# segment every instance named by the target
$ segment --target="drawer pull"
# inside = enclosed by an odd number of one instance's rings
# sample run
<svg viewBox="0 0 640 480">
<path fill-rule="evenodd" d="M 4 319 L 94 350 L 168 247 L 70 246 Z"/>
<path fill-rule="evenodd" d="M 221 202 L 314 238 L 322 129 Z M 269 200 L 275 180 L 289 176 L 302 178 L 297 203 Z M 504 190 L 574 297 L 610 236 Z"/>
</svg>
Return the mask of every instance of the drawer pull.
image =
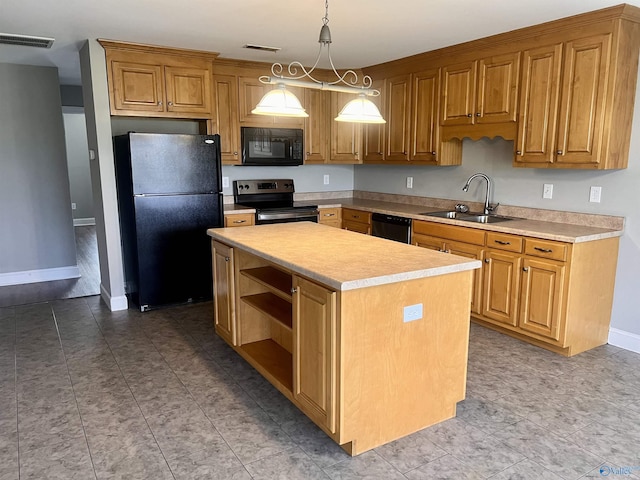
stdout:
<svg viewBox="0 0 640 480">
<path fill-rule="evenodd" d="M 554 251 L 551 249 L 547 249 L 539 247 L 534 247 L 535 250 L 545 253 L 551 253 Z"/>
<path fill-rule="evenodd" d="M 246 223 L 246 220 L 234 220 L 233 223 L 238 224 Z"/>
<path fill-rule="evenodd" d="M 512 242 L 508 242 L 499 240 L 494 240 L 494 242 L 499 244 L 502 245 L 510 245 L 511 243 Z"/>
<path fill-rule="evenodd" d="M 352 218 L 358 219 L 361 217 L 358 215 L 353 215 Z"/>
<path fill-rule="evenodd" d="M 325 213 L 324 216 L 327 217 L 331 217 L 337 215 L 334 213 Z"/>
</svg>

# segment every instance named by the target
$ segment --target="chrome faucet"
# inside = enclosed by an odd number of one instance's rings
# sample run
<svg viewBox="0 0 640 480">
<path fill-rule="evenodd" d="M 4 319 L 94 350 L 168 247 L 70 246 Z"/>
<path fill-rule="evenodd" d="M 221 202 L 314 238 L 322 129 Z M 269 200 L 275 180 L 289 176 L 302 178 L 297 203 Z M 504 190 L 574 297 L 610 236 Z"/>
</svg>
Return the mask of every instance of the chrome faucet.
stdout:
<svg viewBox="0 0 640 480">
<path fill-rule="evenodd" d="M 499 203 L 493 206 L 490 205 L 489 202 L 491 187 L 491 182 L 490 178 L 486 175 L 482 173 L 476 173 L 469 177 L 466 183 L 462 189 L 464 192 L 468 192 L 469 187 L 472 180 L 478 177 L 483 178 L 486 182 L 487 186 L 486 191 L 486 195 L 484 209 L 484 214 L 488 215 L 492 212 L 498 207 Z"/>
</svg>

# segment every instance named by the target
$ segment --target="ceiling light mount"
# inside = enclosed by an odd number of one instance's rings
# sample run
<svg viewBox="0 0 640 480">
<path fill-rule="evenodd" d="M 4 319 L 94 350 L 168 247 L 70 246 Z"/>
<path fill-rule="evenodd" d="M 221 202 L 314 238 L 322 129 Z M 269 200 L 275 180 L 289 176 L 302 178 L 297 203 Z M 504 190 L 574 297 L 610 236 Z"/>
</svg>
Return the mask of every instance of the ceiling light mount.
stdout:
<svg viewBox="0 0 640 480">
<path fill-rule="evenodd" d="M 277 62 L 272 64 L 271 69 L 272 76 L 262 76 L 258 78 L 262 83 L 276 85 L 280 87 L 267 93 L 252 112 L 256 114 L 292 116 L 290 109 L 283 105 L 283 112 L 279 114 L 274 106 L 274 96 L 283 96 L 282 91 L 286 91 L 286 86 L 291 86 L 304 88 L 358 94 L 357 102 L 351 101 L 350 115 L 347 117 L 343 116 L 346 106 L 335 120 L 362 123 L 385 123 L 377 107 L 367 97 L 376 97 L 380 95 L 380 91 L 372 88 L 372 80 L 370 76 L 364 74 L 361 84 L 357 73 L 353 70 L 347 70 L 341 75 L 337 70 L 331 57 L 330 46 L 332 42 L 329 26 L 328 9 L 328 0 L 325 0 L 325 14 L 318 41 L 320 45 L 317 57 L 312 67 L 308 70 L 300 61 L 292 61 L 286 67 Z M 325 82 L 314 77 L 314 72 L 320 61 L 325 46 L 331 69 L 337 78 L 333 81 Z M 356 111 L 357 104 L 367 111 L 359 116 Z M 296 116 L 309 116 L 302 108 L 302 113 Z"/>
</svg>

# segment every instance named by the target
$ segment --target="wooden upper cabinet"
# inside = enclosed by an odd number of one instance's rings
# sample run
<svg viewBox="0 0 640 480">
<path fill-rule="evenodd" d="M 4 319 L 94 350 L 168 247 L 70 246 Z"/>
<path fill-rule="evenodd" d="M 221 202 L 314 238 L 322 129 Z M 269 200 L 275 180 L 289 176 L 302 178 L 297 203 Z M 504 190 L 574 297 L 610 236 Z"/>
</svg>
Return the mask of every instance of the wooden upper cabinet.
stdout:
<svg viewBox="0 0 640 480">
<path fill-rule="evenodd" d="M 363 126 L 363 163 L 382 163 L 385 159 L 385 144 L 386 146 L 385 132 L 387 124 L 367 124 Z M 381 80 L 373 81 L 372 88 L 376 89 L 380 91 L 380 95 L 376 97 L 368 97 L 377 107 L 387 122 L 386 97 L 385 81 Z"/>
<path fill-rule="evenodd" d="M 523 52 L 522 90 L 520 96 L 518 133 L 516 143 L 516 152 L 515 161 L 522 163 L 549 163 L 553 162 L 555 154 L 557 123 L 557 116 L 561 70 L 562 50 L 562 44 L 557 44 L 529 50 Z"/>
<path fill-rule="evenodd" d="M 210 133 L 216 133 L 220 134 L 221 154 L 223 164 L 238 164 L 241 162 L 240 151 L 240 134 L 238 118 L 238 101 L 237 80 L 235 76 L 231 75 L 214 75 L 213 79 L 214 101 L 215 108 L 214 115 L 215 125 L 212 126 Z"/>
<path fill-rule="evenodd" d="M 611 50 L 612 41 L 611 34 L 601 34 L 524 52 L 523 87 L 520 102 L 520 118 L 514 165 L 554 168 L 621 168 L 626 165 L 617 164 L 619 157 L 609 158 L 619 152 L 610 152 L 604 145 L 621 135 L 620 130 L 607 124 L 607 116 L 614 121 L 618 114 L 608 102 L 607 92 L 612 80 Z M 620 123 L 619 129 L 629 128 Z M 618 140 L 614 142 L 619 149 Z"/>
<path fill-rule="evenodd" d="M 477 61 L 472 61 L 459 64 L 444 66 L 442 69 L 442 82 L 441 125 L 470 125 L 474 123 L 474 118 L 476 83 Z"/>
<path fill-rule="evenodd" d="M 304 163 L 308 164 L 325 163 L 329 158 L 329 132 L 330 128 L 329 109 L 329 94 L 320 90 L 304 89 L 304 101 L 303 105 L 310 117 L 304 118 L 304 140 L 305 156 Z"/>
<path fill-rule="evenodd" d="M 105 48 L 111 115 L 210 119 L 212 112 L 212 60 L 218 55 L 213 53 L 188 51 L 102 40 L 100 42 Z"/>
<path fill-rule="evenodd" d="M 600 152 L 604 126 L 604 110 L 606 106 L 605 95 L 609 74 L 611 35 L 606 34 L 565 43 L 564 66 L 561 106 L 559 114 L 559 125 L 556 163 L 561 164 L 598 164 L 600 160 Z"/>
<path fill-rule="evenodd" d="M 133 63 L 113 60 L 110 66 L 111 80 L 110 87 L 110 97 L 112 101 L 112 112 L 121 110 L 149 112 L 161 112 L 165 111 L 163 91 L 163 74 L 161 65 Z"/>
<path fill-rule="evenodd" d="M 166 98 L 168 112 L 198 114 L 210 115 L 211 110 L 211 69 L 181 67 L 165 66 Z"/>
<path fill-rule="evenodd" d="M 438 141 L 439 143 L 439 123 L 438 119 L 440 86 L 440 69 L 434 69 L 413 74 L 411 78 L 412 89 L 411 106 L 410 151 L 410 160 L 416 162 L 425 162 L 435 164 L 440 164 Z M 456 159 L 446 159 L 442 163 L 454 164 Z"/>
<path fill-rule="evenodd" d="M 411 113 L 411 75 L 402 75 L 387 79 L 385 83 L 385 89 L 387 106 L 385 110 L 386 114 L 386 149 L 385 160 L 406 162 L 409 158 L 410 125 Z"/>
<path fill-rule="evenodd" d="M 337 92 L 330 92 L 330 158 L 329 163 L 336 163 L 353 164 L 362 163 L 360 153 L 362 124 L 346 122 L 338 122 L 333 120 L 347 102 L 355 98 L 353 94 Z"/>
<path fill-rule="evenodd" d="M 517 109 L 518 87 L 520 71 L 520 52 L 484 58 L 478 61 L 478 81 L 475 112 L 475 123 L 481 124 L 490 123 L 517 122 Z"/>
</svg>

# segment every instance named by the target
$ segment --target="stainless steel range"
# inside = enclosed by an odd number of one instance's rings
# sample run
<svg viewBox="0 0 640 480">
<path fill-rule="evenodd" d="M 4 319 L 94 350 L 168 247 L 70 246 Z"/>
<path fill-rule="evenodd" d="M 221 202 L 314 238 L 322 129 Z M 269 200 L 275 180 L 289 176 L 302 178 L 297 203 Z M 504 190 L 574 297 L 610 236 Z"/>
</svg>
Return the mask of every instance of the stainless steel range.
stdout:
<svg viewBox="0 0 640 480">
<path fill-rule="evenodd" d="M 310 205 L 306 203 L 294 202 L 294 183 L 292 179 L 267 179 L 263 180 L 237 180 L 233 182 L 234 200 L 236 204 L 256 209 L 255 225 L 265 224 L 295 222 L 305 221 L 318 222 L 318 210 L 317 205 Z"/>
</svg>

